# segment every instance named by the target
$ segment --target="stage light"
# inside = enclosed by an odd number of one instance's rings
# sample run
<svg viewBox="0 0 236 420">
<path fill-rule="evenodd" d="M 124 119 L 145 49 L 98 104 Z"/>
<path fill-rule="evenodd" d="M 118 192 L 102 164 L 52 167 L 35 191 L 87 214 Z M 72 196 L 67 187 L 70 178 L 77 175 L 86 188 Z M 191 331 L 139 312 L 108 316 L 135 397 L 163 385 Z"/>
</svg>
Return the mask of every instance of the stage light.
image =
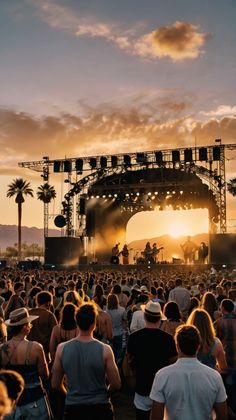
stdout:
<svg viewBox="0 0 236 420">
<path fill-rule="evenodd" d="M 142 153 L 137 153 L 136 158 L 136 162 L 140 164 L 144 164 L 144 166 L 147 162 L 147 156 L 146 154 L 141 152 Z"/>
<path fill-rule="evenodd" d="M 207 161 L 207 149 L 206 147 L 202 147 L 200 148 L 199 149 L 199 160 L 202 161 Z"/>
<path fill-rule="evenodd" d="M 192 149 L 185 149 L 184 152 L 184 161 L 187 162 L 191 162 L 193 161 L 192 154 Z"/>
<path fill-rule="evenodd" d="M 104 194 L 103 193 L 102 198 L 106 198 L 106 195 Z"/>
<path fill-rule="evenodd" d="M 180 151 L 178 150 L 173 150 L 172 153 L 172 162 L 175 163 L 180 162 Z"/>
<path fill-rule="evenodd" d="M 151 196 L 152 193 L 150 192 L 149 191 L 147 195 L 150 196 Z"/>
<path fill-rule="evenodd" d="M 111 164 L 112 168 L 113 168 L 117 167 L 118 163 L 118 157 L 116 156 L 111 156 Z"/>
<path fill-rule="evenodd" d="M 131 165 L 131 156 L 129 155 L 124 155 L 123 158 L 125 167 L 130 167 Z"/>
<path fill-rule="evenodd" d="M 94 199 L 94 196 L 92 194 L 91 199 Z"/>
<path fill-rule="evenodd" d="M 107 158 L 104 156 L 103 155 L 100 159 L 100 164 L 101 168 L 106 168 L 107 166 Z"/>
<path fill-rule="evenodd" d="M 141 194 L 138 192 L 135 194 L 138 196 Z"/>
<path fill-rule="evenodd" d="M 156 162 L 158 165 L 162 165 L 163 161 L 163 154 L 160 150 L 159 152 L 155 152 L 155 156 Z"/>
<path fill-rule="evenodd" d="M 130 196 L 129 193 L 126 193 L 125 196 L 128 197 Z"/>
<path fill-rule="evenodd" d="M 101 197 L 98 195 L 95 197 L 98 199 Z"/>
<path fill-rule="evenodd" d="M 219 161 L 221 156 L 221 150 L 219 146 L 214 146 L 213 149 L 213 160 L 215 161 Z"/>
<path fill-rule="evenodd" d="M 183 193 L 183 191 L 180 191 L 181 196 Z"/>
<path fill-rule="evenodd" d="M 61 171 L 61 161 L 54 161 L 54 172 L 57 173 Z"/>
<path fill-rule="evenodd" d="M 90 158 L 89 163 L 90 167 L 93 169 L 95 169 L 97 165 L 97 161 L 96 158 Z"/>
<path fill-rule="evenodd" d="M 81 172 L 82 174 L 83 168 L 83 159 L 76 159 L 75 166 L 77 172 Z"/>
<path fill-rule="evenodd" d="M 116 199 L 118 195 L 116 194 L 114 194 L 114 196 Z"/>
<path fill-rule="evenodd" d="M 158 192 L 157 191 L 153 194 L 158 195 Z"/>
<path fill-rule="evenodd" d="M 111 198 L 112 196 L 112 194 L 109 194 L 108 197 Z"/>
</svg>

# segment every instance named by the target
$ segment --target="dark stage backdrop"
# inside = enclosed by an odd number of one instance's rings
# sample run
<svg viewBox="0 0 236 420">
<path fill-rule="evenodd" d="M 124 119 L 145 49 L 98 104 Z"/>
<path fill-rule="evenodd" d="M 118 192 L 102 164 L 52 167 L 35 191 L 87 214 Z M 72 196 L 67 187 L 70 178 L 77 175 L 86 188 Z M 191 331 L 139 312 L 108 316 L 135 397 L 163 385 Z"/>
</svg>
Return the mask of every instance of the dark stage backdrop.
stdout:
<svg viewBox="0 0 236 420">
<path fill-rule="evenodd" d="M 227 265 L 236 264 L 236 234 L 211 234 L 210 237 L 210 263 L 213 264 L 223 264 Z"/>
</svg>

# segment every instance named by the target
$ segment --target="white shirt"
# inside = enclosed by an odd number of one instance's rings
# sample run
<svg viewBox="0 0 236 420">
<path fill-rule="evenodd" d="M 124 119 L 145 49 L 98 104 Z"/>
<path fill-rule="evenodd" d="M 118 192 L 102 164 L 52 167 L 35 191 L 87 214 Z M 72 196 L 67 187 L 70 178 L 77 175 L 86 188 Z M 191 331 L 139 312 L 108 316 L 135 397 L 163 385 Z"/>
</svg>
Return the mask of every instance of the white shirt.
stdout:
<svg viewBox="0 0 236 420">
<path fill-rule="evenodd" d="M 144 313 L 142 310 L 138 310 L 133 313 L 131 322 L 130 327 L 130 331 L 131 333 L 138 330 L 146 327 L 145 321 L 144 318 Z"/>
<path fill-rule="evenodd" d="M 227 397 L 221 376 L 217 371 L 202 364 L 195 358 L 180 358 L 174 364 L 159 370 L 155 376 L 150 396 L 152 400 L 165 404 L 165 419 L 172 420 L 213 420 L 212 409 L 215 402 L 225 402 Z"/>
</svg>

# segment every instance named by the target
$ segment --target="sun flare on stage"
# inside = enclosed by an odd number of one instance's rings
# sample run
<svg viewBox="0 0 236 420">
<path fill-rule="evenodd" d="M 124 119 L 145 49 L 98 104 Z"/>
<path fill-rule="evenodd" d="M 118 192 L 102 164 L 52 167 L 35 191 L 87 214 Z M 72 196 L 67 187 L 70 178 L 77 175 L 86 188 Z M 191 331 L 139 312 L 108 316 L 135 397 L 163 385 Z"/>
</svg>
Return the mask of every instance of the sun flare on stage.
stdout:
<svg viewBox="0 0 236 420">
<path fill-rule="evenodd" d="M 157 211 L 159 210 L 141 212 L 137 213 L 130 219 L 127 226 L 126 239 L 128 243 L 140 239 L 158 237 L 164 235 L 169 235 L 175 238 L 182 236 L 193 236 L 202 233 L 207 233 L 209 229 L 208 213 L 208 209 L 194 209 L 190 210 L 175 210 Z"/>
</svg>

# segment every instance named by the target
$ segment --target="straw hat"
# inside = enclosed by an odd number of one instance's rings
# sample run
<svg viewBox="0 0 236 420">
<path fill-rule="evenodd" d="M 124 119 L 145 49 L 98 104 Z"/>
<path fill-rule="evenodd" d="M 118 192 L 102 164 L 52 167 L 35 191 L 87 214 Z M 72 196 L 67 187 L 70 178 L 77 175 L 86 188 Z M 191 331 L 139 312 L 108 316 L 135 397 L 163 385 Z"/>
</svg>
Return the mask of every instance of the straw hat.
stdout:
<svg viewBox="0 0 236 420">
<path fill-rule="evenodd" d="M 154 316 L 161 317 L 162 321 L 163 320 L 167 319 L 163 316 L 163 314 L 161 310 L 161 304 L 160 306 L 159 302 L 154 302 L 150 300 L 151 301 L 148 301 L 146 305 L 141 305 L 141 308 L 142 310 L 145 314 Z"/>
<path fill-rule="evenodd" d="M 5 321 L 5 324 L 8 326 L 16 326 L 23 325 L 29 323 L 30 323 L 36 319 L 40 317 L 39 316 L 29 315 L 29 313 L 27 309 L 25 308 L 20 308 L 11 312 L 9 316 L 9 319 Z"/>
</svg>

